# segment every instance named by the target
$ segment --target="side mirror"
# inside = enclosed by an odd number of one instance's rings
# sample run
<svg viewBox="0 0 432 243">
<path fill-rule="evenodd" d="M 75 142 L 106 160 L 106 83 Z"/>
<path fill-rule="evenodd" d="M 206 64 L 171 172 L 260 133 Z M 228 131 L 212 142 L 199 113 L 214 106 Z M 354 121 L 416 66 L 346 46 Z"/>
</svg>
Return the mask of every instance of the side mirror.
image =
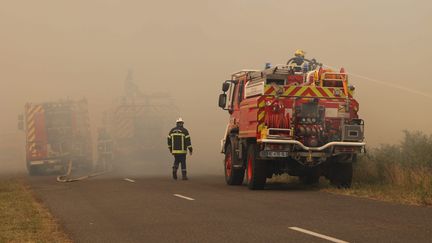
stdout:
<svg viewBox="0 0 432 243">
<path fill-rule="evenodd" d="M 230 87 L 230 83 L 226 81 L 227 82 L 224 82 L 222 86 L 222 90 L 224 93 L 227 92 Z"/>
<path fill-rule="evenodd" d="M 227 96 L 226 94 L 220 94 L 219 96 L 219 100 L 218 104 L 220 108 L 225 109 L 226 106 Z"/>
</svg>

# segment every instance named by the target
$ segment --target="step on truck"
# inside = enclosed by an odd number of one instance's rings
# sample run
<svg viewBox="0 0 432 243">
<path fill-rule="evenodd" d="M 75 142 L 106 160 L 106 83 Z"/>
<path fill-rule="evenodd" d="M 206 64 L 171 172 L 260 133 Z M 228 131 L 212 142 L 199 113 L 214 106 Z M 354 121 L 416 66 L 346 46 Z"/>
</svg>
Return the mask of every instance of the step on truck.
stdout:
<svg viewBox="0 0 432 243">
<path fill-rule="evenodd" d="M 244 70 L 233 73 L 230 80 L 223 82 L 222 93 L 219 97 L 219 107 L 227 111 L 230 116 L 221 144 L 221 151 L 224 155 L 225 178 L 227 185 L 242 185 L 245 176 L 249 189 L 263 189 L 267 178 L 286 173 L 292 176 L 298 176 L 301 182 L 308 184 L 318 183 L 321 175 L 327 178 L 334 186 L 347 188 L 351 186 L 353 166 L 358 154 L 364 152 L 364 121 L 358 117 L 359 103 L 353 98 L 355 87 L 349 84 L 349 76 L 342 67 L 339 72 L 326 68 L 315 60 L 302 59 L 302 65 L 298 65 L 298 58 L 292 58 L 285 64 L 272 67 L 268 63 L 264 70 Z"/>
<path fill-rule="evenodd" d="M 91 133 L 87 101 L 84 99 L 77 101 L 69 100 L 52 102 L 28 103 L 25 105 L 24 114 L 19 116 L 18 127 L 25 132 L 26 143 L 25 147 L 26 151 L 26 165 L 30 175 L 44 174 L 53 171 L 65 172 L 72 160 L 73 167 L 88 170 L 92 170 L 92 156 Z"/>
</svg>

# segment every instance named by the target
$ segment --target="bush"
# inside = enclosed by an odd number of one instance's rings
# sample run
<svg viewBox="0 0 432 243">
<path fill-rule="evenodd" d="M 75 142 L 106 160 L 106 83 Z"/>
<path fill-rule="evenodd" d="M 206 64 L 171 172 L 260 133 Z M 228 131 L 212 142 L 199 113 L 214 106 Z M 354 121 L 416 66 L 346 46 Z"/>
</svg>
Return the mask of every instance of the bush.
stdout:
<svg viewBox="0 0 432 243">
<path fill-rule="evenodd" d="M 417 132 L 404 131 L 404 139 L 400 144 L 394 145 L 382 145 L 374 149 L 370 149 L 366 155 L 359 159 L 354 172 L 354 183 L 356 188 L 377 186 L 402 194 L 398 196 L 408 199 L 410 198 L 414 201 L 421 204 L 432 204 L 432 136 Z"/>
</svg>

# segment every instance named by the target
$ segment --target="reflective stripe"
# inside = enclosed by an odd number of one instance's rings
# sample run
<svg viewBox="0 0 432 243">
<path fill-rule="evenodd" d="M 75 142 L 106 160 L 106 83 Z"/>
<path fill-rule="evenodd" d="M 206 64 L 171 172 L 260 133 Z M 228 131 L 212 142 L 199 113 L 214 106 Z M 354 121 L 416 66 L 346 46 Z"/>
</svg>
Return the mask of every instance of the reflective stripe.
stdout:
<svg viewBox="0 0 432 243">
<path fill-rule="evenodd" d="M 187 152 L 184 147 L 184 143 L 185 135 L 182 133 L 172 133 L 171 136 L 171 144 L 173 148 L 172 151 L 173 154 L 185 154 Z M 175 148 L 177 144 L 173 144 L 175 143 L 175 139 L 176 135 L 177 137 L 181 137 L 181 149 L 175 149 Z"/>
</svg>

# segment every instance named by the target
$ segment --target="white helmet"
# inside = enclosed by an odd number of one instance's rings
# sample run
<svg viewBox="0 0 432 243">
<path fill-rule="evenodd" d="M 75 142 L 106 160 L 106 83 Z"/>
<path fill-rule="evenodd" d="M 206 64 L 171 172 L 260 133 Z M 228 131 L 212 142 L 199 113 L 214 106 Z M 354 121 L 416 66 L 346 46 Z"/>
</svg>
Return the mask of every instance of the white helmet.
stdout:
<svg viewBox="0 0 432 243">
<path fill-rule="evenodd" d="M 183 119 L 181 117 L 177 119 L 176 122 L 177 123 L 184 123 Z"/>
</svg>

